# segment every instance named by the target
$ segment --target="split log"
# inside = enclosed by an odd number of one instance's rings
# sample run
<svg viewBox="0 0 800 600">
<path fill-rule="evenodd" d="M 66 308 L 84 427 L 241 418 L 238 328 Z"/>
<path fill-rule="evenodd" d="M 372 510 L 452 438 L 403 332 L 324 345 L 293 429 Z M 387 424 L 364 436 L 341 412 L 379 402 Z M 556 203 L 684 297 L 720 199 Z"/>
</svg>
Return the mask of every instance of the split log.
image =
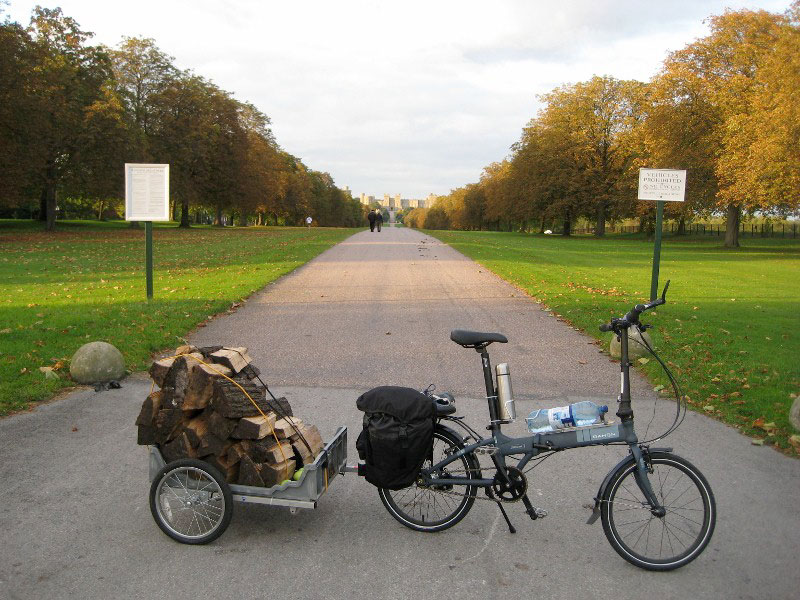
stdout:
<svg viewBox="0 0 800 600">
<path fill-rule="evenodd" d="M 292 416 L 289 420 L 285 418 L 277 420 L 274 426 L 275 433 L 279 439 L 285 439 L 289 438 L 296 433 L 303 424 L 302 420 Z"/>
<path fill-rule="evenodd" d="M 248 456 L 246 448 L 242 442 L 238 442 L 231 445 L 227 451 L 226 455 L 230 462 L 231 461 L 236 462 L 240 461 L 243 457 Z"/>
<path fill-rule="evenodd" d="M 193 345 L 182 345 L 177 348 L 175 352 L 176 355 L 197 353 L 199 351 L 197 347 Z"/>
<path fill-rule="evenodd" d="M 193 448 L 198 448 L 202 443 L 204 438 L 209 434 L 207 421 L 209 417 L 205 414 L 201 414 L 201 415 L 190 420 L 185 426 L 184 432 Z"/>
<path fill-rule="evenodd" d="M 276 416 L 274 412 L 270 412 L 265 414 L 267 416 L 245 417 L 239 420 L 235 429 L 231 432 L 231 437 L 238 439 L 244 439 L 257 440 L 263 438 L 271 433 L 276 422 Z"/>
<path fill-rule="evenodd" d="M 202 355 L 198 354 L 179 357 L 175 359 L 172 365 L 164 378 L 162 387 L 162 405 L 174 408 L 181 408 L 183 403 L 188 383 L 191 370 L 198 364 L 193 358 L 198 358 L 202 359 Z"/>
<path fill-rule="evenodd" d="M 294 434 L 290 439 L 295 455 L 299 462 L 297 463 L 304 466 L 310 464 L 323 449 L 324 443 L 317 427 L 312 425 L 302 425 L 299 429 L 299 433 Z"/>
<path fill-rule="evenodd" d="M 164 444 L 175 437 L 183 424 L 183 411 L 179 409 L 162 408 L 157 414 L 155 419 L 156 439 L 157 443 Z"/>
<path fill-rule="evenodd" d="M 214 365 L 212 366 L 198 363 L 191 371 L 189 376 L 182 407 L 185 410 L 191 410 L 202 409 L 206 407 L 212 398 L 214 381 L 218 380 L 222 380 L 224 376 L 230 377 L 233 371 L 222 365 Z"/>
<path fill-rule="evenodd" d="M 243 376 L 250 380 L 257 378 L 260 374 L 260 370 L 252 364 L 248 364 L 239 374 L 239 376 Z"/>
<path fill-rule="evenodd" d="M 243 347 L 231 348 L 225 347 L 209 355 L 215 363 L 222 364 L 229 368 L 235 373 L 239 373 L 252 362 L 247 352 L 247 348 Z"/>
<path fill-rule="evenodd" d="M 136 420 L 135 424 L 143 426 L 153 426 L 155 417 L 161 407 L 161 401 L 162 395 L 161 391 L 157 390 L 150 394 L 143 403 L 139 415 Z"/>
<path fill-rule="evenodd" d="M 272 437 L 257 441 L 252 441 L 246 440 L 242 442 L 242 446 L 250 457 L 257 463 L 280 463 L 295 456 L 290 443 L 283 441 L 277 444 Z"/>
<path fill-rule="evenodd" d="M 292 443 L 291 446 L 293 450 L 296 463 L 299 466 L 307 466 L 313 462 L 315 455 L 299 440 Z"/>
<path fill-rule="evenodd" d="M 175 360 L 174 358 L 165 358 L 154 362 L 149 369 L 149 374 L 155 383 L 159 388 L 163 388 L 164 379 L 172 366 Z"/>
<path fill-rule="evenodd" d="M 264 487 L 264 482 L 260 474 L 260 465 L 257 465 L 249 456 L 245 455 L 241 459 L 239 469 L 239 475 L 238 482 L 240 485 Z"/>
<path fill-rule="evenodd" d="M 278 417 L 293 416 L 291 405 L 285 397 L 281 397 L 274 399 L 270 397 L 266 399 L 266 404 L 268 409 L 276 413 Z"/>
<path fill-rule="evenodd" d="M 213 394 L 209 406 L 213 407 L 214 411 L 227 418 L 239 418 L 257 416 L 262 412 L 266 414 L 270 409 L 265 398 L 265 390 L 251 382 L 241 381 L 238 385 L 230 381 L 224 380 L 215 380 L 213 384 Z M 248 394 L 245 394 L 242 389 Z"/>
<path fill-rule="evenodd" d="M 276 464 L 264 463 L 261 464 L 260 474 L 265 486 L 270 487 L 281 483 L 286 480 L 291 479 L 296 469 L 296 463 L 293 458 Z"/>
<path fill-rule="evenodd" d="M 157 443 L 157 430 L 151 425 L 138 425 L 137 438 L 137 444 L 142 445 L 152 445 Z"/>
<path fill-rule="evenodd" d="M 227 439 L 235 428 L 238 422 L 236 419 L 228 419 L 224 417 L 219 413 L 209 409 L 206 409 L 204 413 L 207 417 L 207 428 L 209 432 L 221 439 Z"/>
<path fill-rule="evenodd" d="M 181 459 L 188 458 L 195 458 L 197 455 L 195 451 L 192 447 L 187 437 L 186 433 L 182 433 L 173 440 L 163 445 L 161 451 L 166 462 L 170 462 Z"/>
<path fill-rule="evenodd" d="M 214 362 L 211 358 L 211 354 L 220 350 L 224 347 L 220 345 L 212 346 L 201 347 L 197 350 L 208 360 L 205 362 Z"/>
<path fill-rule="evenodd" d="M 238 480 L 239 466 L 239 461 L 230 462 L 227 457 L 223 457 L 214 455 L 203 457 L 203 460 L 217 469 L 223 476 L 228 483 L 234 483 Z"/>
<path fill-rule="evenodd" d="M 196 452 L 198 457 L 204 457 L 212 455 L 222 456 L 227 454 L 228 449 L 230 448 L 231 444 L 228 440 L 220 438 L 208 432 L 202 439 L 200 443 L 197 447 Z"/>
</svg>

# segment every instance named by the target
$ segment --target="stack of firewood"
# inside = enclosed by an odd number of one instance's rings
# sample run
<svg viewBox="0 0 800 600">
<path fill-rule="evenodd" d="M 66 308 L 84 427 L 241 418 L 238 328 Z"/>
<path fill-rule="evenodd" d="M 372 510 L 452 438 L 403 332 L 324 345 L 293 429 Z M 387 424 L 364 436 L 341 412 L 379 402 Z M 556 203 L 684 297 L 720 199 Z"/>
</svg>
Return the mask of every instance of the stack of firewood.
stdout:
<svg viewBox="0 0 800 600">
<path fill-rule="evenodd" d="M 176 356 L 155 361 L 148 372 L 159 389 L 147 396 L 137 420 L 139 445 L 157 445 L 167 463 L 183 458 L 198 458 L 216 467 L 229 483 L 270 487 L 292 478 L 296 471 L 311 463 L 324 446 L 317 426 L 307 424 L 293 415 L 291 407 L 285 398 L 268 397 L 265 387 L 257 384 L 258 370 L 252 365 L 246 348 L 180 346 L 175 352 Z"/>
</svg>

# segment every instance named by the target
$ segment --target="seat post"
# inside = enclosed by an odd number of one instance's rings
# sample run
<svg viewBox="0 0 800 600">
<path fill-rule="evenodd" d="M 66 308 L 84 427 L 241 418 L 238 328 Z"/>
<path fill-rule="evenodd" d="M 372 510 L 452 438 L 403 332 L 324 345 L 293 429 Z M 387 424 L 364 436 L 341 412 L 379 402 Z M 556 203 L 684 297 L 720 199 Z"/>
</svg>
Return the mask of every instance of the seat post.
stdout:
<svg viewBox="0 0 800 600">
<path fill-rule="evenodd" d="M 490 420 L 490 428 L 492 432 L 499 431 L 497 404 L 497 394 L 494 383 L 489 356 L 485 346 L 478 348 L 476 346 L 476 351 L 480 353 L 482 361 L 483 371 L 489 410 Z"/>
</svg>

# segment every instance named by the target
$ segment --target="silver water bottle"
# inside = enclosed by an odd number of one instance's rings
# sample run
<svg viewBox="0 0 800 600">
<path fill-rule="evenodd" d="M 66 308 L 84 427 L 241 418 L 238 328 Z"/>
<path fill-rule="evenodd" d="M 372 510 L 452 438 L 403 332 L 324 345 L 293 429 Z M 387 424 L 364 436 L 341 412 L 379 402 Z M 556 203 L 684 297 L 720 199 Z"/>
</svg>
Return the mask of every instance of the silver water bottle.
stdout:
<svg viewBox="0 0 800 600">
<path fill-rule="evenodd" d="M 507 423 L 513 422 L 516 418 L 515 403 L 512 390 L 509 367 L 507 363 L 502 363 L 495 366 L 496 373 L 498 402 L 498 420 Z"/>
</svg>

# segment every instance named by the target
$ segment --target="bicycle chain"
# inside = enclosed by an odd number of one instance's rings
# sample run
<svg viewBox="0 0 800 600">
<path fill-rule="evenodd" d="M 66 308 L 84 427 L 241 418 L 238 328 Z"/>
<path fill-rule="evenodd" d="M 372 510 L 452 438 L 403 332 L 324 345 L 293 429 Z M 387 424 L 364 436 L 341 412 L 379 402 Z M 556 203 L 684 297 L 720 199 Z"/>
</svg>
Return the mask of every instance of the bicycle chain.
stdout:
<svg viewBox="0 0 800 600">
<path fill-rule="evenodd" d="M 519 498 L 507 500 L 499 498 L 495 498 L 491 489 L 489 488 L 483 488 L 489 491 L 493 496 L 486 495 L 486 497 L 476 495 L 473 499 L 488 501 L 494 503 L 500 502 L 506 504 L 512 504 L 520 501 L 521 497 Z M 457 492 L 450 492 L 438 489 L 434 489 L 435 486 L 424 486 L 417 483 L 419 488 L 432 491 L 444 495 L 460 497 L 466 496 Z M 446 473 L 480 473 L 483 469 L 464 469 L 452 470 L 448 469 Z"/>
</svg>

